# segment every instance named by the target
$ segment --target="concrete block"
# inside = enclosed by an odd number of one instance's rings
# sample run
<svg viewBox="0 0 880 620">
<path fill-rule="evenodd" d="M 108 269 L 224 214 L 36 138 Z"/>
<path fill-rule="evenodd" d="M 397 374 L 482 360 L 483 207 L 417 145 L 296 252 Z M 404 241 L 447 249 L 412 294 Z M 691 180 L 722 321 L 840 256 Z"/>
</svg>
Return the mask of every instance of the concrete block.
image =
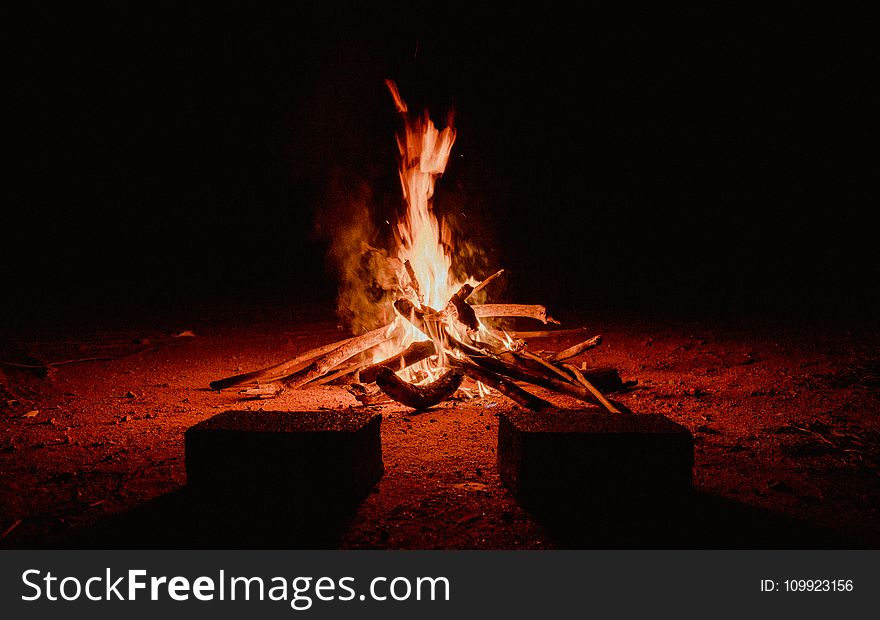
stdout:
<svg viewBox="0 0 880 620">
<path fill-rule="evenodd" d="M 381 450 L 381 414 L 327 411 L 298 412 L 276 411 L 226 411 L 191 427 L 185 433 L 186 464 L 188 488 L 192 491 L 233 499 L 239 498 L 266 502 L 277 501 L 311 512 L 319 513 L 327 508 L 355 505 L 363 499 L 384 473 Z"/>
<path fill-rule="evenodd" d="M 500 414 L 498 443 L 498 469 L 502 480 L 526 507 L 549 511 L 582 510 L 612 514 L 616 510 L 649 504 L 666 503 L 688 493 L 691 488 L 693 463 L 693 438 L 689 430 L 661 415 L 609 415 L 597 409 L 543 412 L 516 411 Z"/>
</svg>

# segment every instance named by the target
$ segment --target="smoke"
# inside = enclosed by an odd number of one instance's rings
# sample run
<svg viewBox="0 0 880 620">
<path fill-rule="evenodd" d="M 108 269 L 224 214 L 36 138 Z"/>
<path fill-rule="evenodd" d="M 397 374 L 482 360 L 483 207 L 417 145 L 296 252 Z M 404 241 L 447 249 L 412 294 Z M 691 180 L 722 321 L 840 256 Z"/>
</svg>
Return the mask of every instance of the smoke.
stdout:
<svg viewBox="0 0 880 620">
<path fill-rule="evenodd" d="M 393 302 L 399 287 L 396 274 L 402 266 L 398 259 L 388 254 L 388 244 L 375 224 L 371 207 L 372 193 L 367 183 L 359 183 L 355 188 L 346 188 L 342 182 L 334 180 L 328 193 L 327 203 L 320 209 L 316 223 L 318 234 L 328 241 L 328 267 L 338 283 L 337 314 L 342 322 L 357 335 L 390 323 L 394 317 Z"/>
</svg>

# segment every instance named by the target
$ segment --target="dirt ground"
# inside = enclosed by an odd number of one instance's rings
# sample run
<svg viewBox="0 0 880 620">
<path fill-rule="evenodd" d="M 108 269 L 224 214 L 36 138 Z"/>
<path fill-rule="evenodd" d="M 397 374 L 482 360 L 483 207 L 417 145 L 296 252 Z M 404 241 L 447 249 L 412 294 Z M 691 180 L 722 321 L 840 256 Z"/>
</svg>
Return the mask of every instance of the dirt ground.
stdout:
<svg viewBox="0 0 880 620">
<path fill-rule="evenodd" d="M 615 397 L 636 413 L 660 413 L 689 428 L 695 438 L 694 487 L 715 509 L 735 524 L 742 514 L 752 525 L 732 537 L 679 536 L 654 542 L 661 546 L 812 546 L 880 547 L 880 424 L 877 417 L 880 380 L 880 332 L 874 323 L 798 324 L 764 321 L 685 322 L 566 317 L 563 327 L 586 326 L 605 337 L 603 345 L 577 358 L 590 366 L 616 366 L 625 380 L 638 380 L 638 387 Z M 265 310 L 105 327 L 98 329 L 60 327 L 0 334 L 0 522 L 0 546 L 8 548 L 68 546 L 83 533 L 185 486 L 184 430 L 224 409 L 302 410 L 359 408 L 360 404 L 341 386 L 286 392 L 274 400 L 241 402 L 235 390 L 219 393 L 206 388 L 211 380 L 275 363 L 307 349 L 345 337 L 329 309 Z M 448 403 L 420 414 L 392 404 L 371 409 L 383 413 L 382 438 L 385 475 L 342 530 L 335 545 L 345 548 L 472 548 L 537 549 L 573 546 L 524 510 L 502 484 L 496 471 L 497 415 L 512 404 L 495 393 L 481 400 Z M 532 350 L 556 350 L 574 342 L 566 338 L 532 340 Z M 592 542 L 595 546 L 646 546 L 641 540 Z M 776 531 L 801 532 L 779 544 L 765 525 Z M 151 544 L 161 545 L 164 524 L 154 524 L 160 533 Z M 130 546 L 143 545 L 133 531 Z M 84 358 L 113 358 L 62 364 Z M 54 362 L 49 368 L 22 368 Z M 566 408 L 576 403 L 555 399 Z"/>
</svg>

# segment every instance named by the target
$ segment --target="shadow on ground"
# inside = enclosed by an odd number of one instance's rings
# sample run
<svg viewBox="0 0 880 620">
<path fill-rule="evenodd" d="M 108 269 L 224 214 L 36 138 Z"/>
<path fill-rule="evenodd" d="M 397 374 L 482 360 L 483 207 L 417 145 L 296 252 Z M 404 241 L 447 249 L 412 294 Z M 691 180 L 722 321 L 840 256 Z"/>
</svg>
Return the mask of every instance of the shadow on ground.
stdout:
<svg viewBox="0 0 880 620">
<path fill-rule="evenodd" d="M 563 500 L 542 502 L 540 506 L 533 503 L 526 507 L 546 530 L 551 539 L 561 548 L 600 549 L 794 549 L 839 548 L 852 546 L 836 532 L 788 516 L 702 492 L 693 492 L 681 497 L 623 503 L 615 506 L 581 505 Z"/>
<path fill-rule="evenodd" d="M 528 506 L 528 510 L 543 526 L 555 547 L 577 549 L 660 549 L 742 549 L 839 548 L 853 546 L 836 532 L 759 508 L 700 492 L 666 502 L 633 503 L 614 507 L 580 506 L 572 502 L 543 503 L 541 507 Z M 354 515 L 355 507 L 321 505 L 305 512 L 301 505 L 278 498 L 234 498 L 218 499 L 184 489 L 158 497 L 125 514 L 118 515 L 65 541 L 64 546 L 79 548 L 177 548 L 192 549 L 215 548 L 257 548 L 328 549 L 337 548 Z"/>
<path fill-rule="evenodd" d="M 76 548 L 121 548 L 244 549 L 332 549 L 338 547 L 339 541 L 354 515 L 357 506 L 322 503 L 305 510 L 293 498 L 248 496 L 219 498 L 185 488 L 158 497 L 126 513 L 115 516 L 74 536 L 64 545 Z"/>
</svg>

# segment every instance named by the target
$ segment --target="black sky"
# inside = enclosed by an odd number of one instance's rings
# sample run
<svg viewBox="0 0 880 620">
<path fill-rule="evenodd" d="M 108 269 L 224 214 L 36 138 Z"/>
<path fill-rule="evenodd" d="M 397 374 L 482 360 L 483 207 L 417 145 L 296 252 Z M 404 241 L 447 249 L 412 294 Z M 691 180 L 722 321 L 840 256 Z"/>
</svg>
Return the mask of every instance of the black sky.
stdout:
<svg viewBox="0 0 880 620">
<path fill-rule="evenodd" d="M 394 77 L 413 107 L 428 106 L 439 120 L 454 107 L 459 135 L 452 164 L 437 189 L 438 209 L 472 220 L 472 235 L 486 247 L 491 261 L 512 271 L 511 294 L 568 308 L 598 303 L 646 308 L 740 308 L 754 300 L 839 299 L 869 304 L 879 273 L 875 238 L 878 48 L 870 19 L 832 9 L 808 14 L 795 4 L 720 10 L 608 9 L 615 5 L 462 11 L 439 3 L 412 9 L 221 8 L 38 10 L 21 17 L 10 57 L 7 161 L 11 161 L 0 268 L 11 309 L 21 315 L 40 311 L 193 302 L 234 299 L 332 301 L 334 287 L 325 266 L 326 240 L 315 233 L 315 219 L 332 219 L 340 191 L 368 189 L 379 225 L 399 202 L 393 139 L 397 119 L 382 80 Z"/>
</svg>

